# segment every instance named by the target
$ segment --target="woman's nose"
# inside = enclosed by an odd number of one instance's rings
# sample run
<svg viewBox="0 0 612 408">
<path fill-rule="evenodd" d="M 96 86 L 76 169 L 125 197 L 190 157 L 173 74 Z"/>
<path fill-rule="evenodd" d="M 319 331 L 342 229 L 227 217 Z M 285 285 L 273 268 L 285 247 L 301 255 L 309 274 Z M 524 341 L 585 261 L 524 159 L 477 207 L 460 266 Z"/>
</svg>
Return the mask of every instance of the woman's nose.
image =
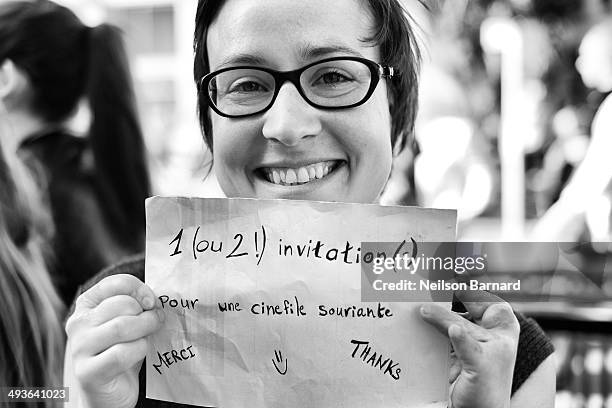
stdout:
<svg viewBox="0 0 612 408">
<path fill-rule="evenodd" d="M 294 84 L 288 82 L 282 85 L 273 106 L 264 114 L 264 118 L 263 135 L 268 139 L 274 140 L 287 146 L 294 146 L 299 143 L 302 139 L 312 137 L 317 135 L 321 132 L 322 128 L 319 116 L 319 110 L 313 107 L 306 102 L 300 94 Z"/>
</svg>

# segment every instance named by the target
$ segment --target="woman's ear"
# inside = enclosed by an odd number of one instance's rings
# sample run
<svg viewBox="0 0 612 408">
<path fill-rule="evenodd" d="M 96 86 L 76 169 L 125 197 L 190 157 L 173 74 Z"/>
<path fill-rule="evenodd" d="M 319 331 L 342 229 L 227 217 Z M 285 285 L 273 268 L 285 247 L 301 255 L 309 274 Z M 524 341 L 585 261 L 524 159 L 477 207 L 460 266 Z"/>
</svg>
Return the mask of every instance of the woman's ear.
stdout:
<svg viewBox="0 0 612 408">
<path fill-rule="evenodd" d="M 20 96 L 22 96 L 26 90 L 28 81 L 24 73 L 20 71 L 11 59 L 6 59 L 0 63 L 0 99 L 6 103 L 10 102 L 10 99 L 21 99 Z"/>
</svg>

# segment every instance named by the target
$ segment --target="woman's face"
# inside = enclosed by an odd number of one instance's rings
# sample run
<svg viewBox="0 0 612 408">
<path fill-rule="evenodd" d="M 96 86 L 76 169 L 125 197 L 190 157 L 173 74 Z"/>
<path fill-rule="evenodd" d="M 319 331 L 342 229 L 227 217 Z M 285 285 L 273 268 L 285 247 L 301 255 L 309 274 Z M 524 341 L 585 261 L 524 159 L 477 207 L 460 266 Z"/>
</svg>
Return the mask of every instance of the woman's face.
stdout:
<svg viewBox="0 0 612 408">
<path fill-rule="evenodd" d="M 244 118 L 224 118 L 211 111 L 214 142 L 214 167 L 221 187 L 228 197 L 282 198 L 367 203 L 375 202 L 387 180 L 391 169 L 392 153 L 390 138 L 391 126 L 386 82 L 382 79 L 369 100 L 361 106 L 340 110 L 321 110 L 309 105 L 290 81 L 283 84 L 272 107 L 264 113 Z M 380 63 L 379 47 L 362 41 L 370 36 L 374 22 L 365 2 L 353 0 L 268 0 L 264 1 L 242 0 L 227 0 L 208 31 L 207 46 L 211 71 L 238 65 L 254 65 L 282 71 L 294 70 L 324 58 L 340 56 L 360 56 Z M 299 182 L 289 185 L 294 179 Z"/>
</svg>

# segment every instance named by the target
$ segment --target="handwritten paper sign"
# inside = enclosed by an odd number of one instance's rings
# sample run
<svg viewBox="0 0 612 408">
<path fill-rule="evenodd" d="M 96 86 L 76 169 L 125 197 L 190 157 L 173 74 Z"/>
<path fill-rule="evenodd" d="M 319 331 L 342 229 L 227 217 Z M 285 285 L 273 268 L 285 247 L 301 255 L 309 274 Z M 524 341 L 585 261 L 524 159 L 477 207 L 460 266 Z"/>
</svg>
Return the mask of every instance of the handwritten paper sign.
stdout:
<svg viewBox="0 0 612 408">
<path fill-rule="evenodd" d="M 455 237 L 455 211 L 370 205 L 278 200 L 172 198 L 155 197 L 147 200 L 146 282 L 159 297 L 166 315 L 165 326 L 151 338 L 146 360 L 147 398 L 211 407 L 403 407 L 446 406 L 448 390 L 449 346 L 445 338 L 421 320 L 418 314 L 419 303 L 360 302 L 360 242 L 376 241 L 397 242 L 411 238 L 417 241 L 453 241 Z"/>
</svg>

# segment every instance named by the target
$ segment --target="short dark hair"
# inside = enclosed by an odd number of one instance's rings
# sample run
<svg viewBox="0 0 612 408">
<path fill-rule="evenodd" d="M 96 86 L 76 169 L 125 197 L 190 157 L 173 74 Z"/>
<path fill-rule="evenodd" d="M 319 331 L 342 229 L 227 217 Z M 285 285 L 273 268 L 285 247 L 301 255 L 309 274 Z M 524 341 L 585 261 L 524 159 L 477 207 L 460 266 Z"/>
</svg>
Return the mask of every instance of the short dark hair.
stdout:
<svg viewBox="0 0 612 408">
<path fill-rule="evenodd" d="M 390 107 L 392 128 L 391 133 L 391 142 L 396 152 L 400 152 L 405 146 L 407 141 L 413 133 L 418 104 L 418 77 L 421 58 L 419 47 L 407 12 L 403 8 L 399 0 L 367 0 L 375 21 L 374 34 L 365 40 L 372 42 L 380 47 L 381 59 L 380 64 L 393 66 L 398 74 L 390 83 L 389 87 L 391 96 Z M 201 128 L 206 144 L 212 152 L 213 147 L 212 126 L 207 99 L 198 85 L 201 78 L 210 72 L 207 49 L 206 38 L 208 30 L 224 3 L 224 0 L 199 0 L 196 15 L 196 24 L 194 36 L 194 79 L 198 88 L 198 114 Z"/>
</svg>

